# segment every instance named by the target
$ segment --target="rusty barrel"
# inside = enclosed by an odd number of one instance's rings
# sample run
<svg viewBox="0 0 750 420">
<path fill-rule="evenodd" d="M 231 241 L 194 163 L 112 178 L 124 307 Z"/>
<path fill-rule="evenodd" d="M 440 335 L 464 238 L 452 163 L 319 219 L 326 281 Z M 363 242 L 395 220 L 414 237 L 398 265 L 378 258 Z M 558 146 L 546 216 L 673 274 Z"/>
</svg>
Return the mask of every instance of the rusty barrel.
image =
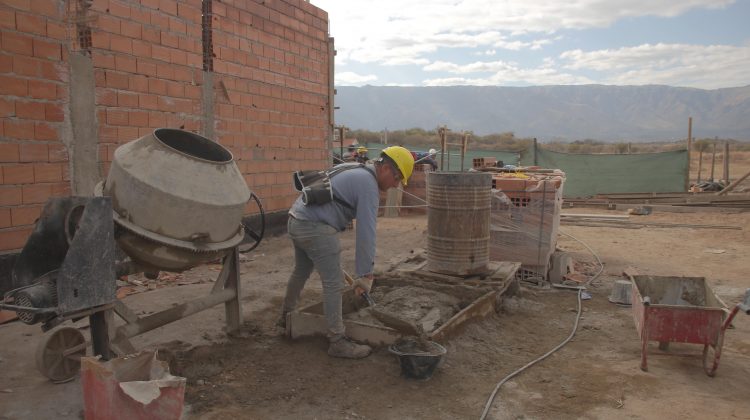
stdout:
<svg viewBox="0 0 750 420">
<path fill-rule="evenodd" d="M 489 257 L 491 194 L 492 175 L 488 173 L 472 172 L 433 172 L 428 174 L 427 192 L 428 212 L 427 260 L 426 269 L 434 272 L 459 276 L 487 273 Z"/>
</svg>

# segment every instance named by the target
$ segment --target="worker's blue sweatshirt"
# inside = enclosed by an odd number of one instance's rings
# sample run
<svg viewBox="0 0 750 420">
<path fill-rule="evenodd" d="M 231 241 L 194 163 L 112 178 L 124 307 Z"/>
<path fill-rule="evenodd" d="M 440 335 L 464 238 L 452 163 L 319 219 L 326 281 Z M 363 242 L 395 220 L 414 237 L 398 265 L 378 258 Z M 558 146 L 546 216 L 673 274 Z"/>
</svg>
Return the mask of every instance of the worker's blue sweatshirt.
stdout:
<svg viewBox="0 0 750 420">
<path fill-rule="evenodd" d="M 331 184 L 335 196 L 352 206 L 353 210 L 335 201 L 321 205 L 305 205 L 299 197 L 292 206 L 289 213 L 298 219 L 303 220 L 323 222 L 333 227 L 339 232 L 343 231 L 352 220 L 356 218 L 356 273 L 358 277 L 372 273 L 374 265 L 377 215 L 379 200 L 379 192 L 375 174 L 375 169 L 371 164 L 364 167 L 342 171 L 331 178 Z"/>
</svg>

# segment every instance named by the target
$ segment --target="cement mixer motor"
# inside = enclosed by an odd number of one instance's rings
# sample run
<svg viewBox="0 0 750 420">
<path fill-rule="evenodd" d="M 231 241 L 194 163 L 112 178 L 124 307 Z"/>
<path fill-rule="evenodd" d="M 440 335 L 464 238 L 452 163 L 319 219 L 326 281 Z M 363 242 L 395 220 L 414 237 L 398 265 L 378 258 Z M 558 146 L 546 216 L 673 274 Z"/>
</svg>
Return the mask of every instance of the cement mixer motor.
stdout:
<svg viewBox="0 0 750 420">
<path fill-rule="evenodd" d="M 51 198 L 46 204 L 32 234 L 19 255 L 12 272 L 12 290 L 6 291 L 0 309 L 15 310 L 21 321 L 28 324 L 42 323 L 44 332 L 70 319 L 90 318 L 93 353 L 109 359 L 111 350 L 118 354 L 127 354 L 135 350 L 128 340 L 132 337 L 221 303 L 226 304 L 227 332 L 237 331 L 240 324 L 238 253 L 254 249 L 262 241 L 265 219 L 260 199 L 250 192 L 230 152 L 222 146 L 194 133 L 172 129 L 157 129 L 153 133 L 117 148 L 107 180 L 97 186 L 94 197 Z M 223 266 L 212 292 L 207 296 L 143 318 L 138 317 L 116 298 L 116 279 L 124 275 L 142 272 L 153 279 L 162 270 L 178 272 L 222 258 Z M 37 352 L 37 368 L 56 383 L 73 379 L 79 368 L 78 356 L 85 355 L 85 340 L 76 328 L 61 328 L 41 343 Z M 256 230 L 241 220 L 249 201 L 257 204 L 260 227 Z M 109 336 L 107 314 L 118 314 L 126 323 L 116 329 L 113 337 Z M 59 350 L 59 342 L 66 342 L 75 347 Z"/>
</svg>

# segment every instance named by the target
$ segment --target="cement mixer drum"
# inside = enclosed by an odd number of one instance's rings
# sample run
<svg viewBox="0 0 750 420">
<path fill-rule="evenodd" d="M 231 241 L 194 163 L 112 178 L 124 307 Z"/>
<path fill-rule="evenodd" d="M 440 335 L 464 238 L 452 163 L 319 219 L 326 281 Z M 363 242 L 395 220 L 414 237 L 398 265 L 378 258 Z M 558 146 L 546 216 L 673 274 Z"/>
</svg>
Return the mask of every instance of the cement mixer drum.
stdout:
<svg viewBox="0 0 750 420">
<path fill-rule="evenodd" d="M 139 139 L 120 146 L 116 151 L 105 183 L 96 192 L 112 198 L 114 220 L 119 227 L 116 238 L 119 245 L 134 261 L 148 270 L 180 271 L 220 258 L 243 240 L 244 232 L 241 224 L 244 208 L 251 194 L 230 152 L 220 145 L 194 133 L 173 129 L 161 128 Z"/>
</svg>

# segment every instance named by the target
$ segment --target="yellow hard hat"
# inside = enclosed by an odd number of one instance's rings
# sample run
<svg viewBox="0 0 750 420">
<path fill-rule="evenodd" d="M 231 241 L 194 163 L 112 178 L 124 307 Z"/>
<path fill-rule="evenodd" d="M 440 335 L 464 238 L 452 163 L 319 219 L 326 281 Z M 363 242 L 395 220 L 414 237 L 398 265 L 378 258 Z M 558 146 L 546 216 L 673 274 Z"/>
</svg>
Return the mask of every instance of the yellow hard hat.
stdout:
<svg viewBox="0 0 750 420">
<path fill-rule="evenodd" d="M 391 146 L 382 150 L 382 154 L 388 156 L 396 165 L 402 176 L 401 181 L 404 186 L 406 186 L 408 179 L 412 174 L 414 166 L 414 159 L 411 153 L 406 148 L 399 146 Z"/>
<path fill-rule="evenodd" d="M 362 146 L 357 149 L 358 154 L 359 153 L 367 153 L 368 149 L 365 147 Z"/>
</svg>

